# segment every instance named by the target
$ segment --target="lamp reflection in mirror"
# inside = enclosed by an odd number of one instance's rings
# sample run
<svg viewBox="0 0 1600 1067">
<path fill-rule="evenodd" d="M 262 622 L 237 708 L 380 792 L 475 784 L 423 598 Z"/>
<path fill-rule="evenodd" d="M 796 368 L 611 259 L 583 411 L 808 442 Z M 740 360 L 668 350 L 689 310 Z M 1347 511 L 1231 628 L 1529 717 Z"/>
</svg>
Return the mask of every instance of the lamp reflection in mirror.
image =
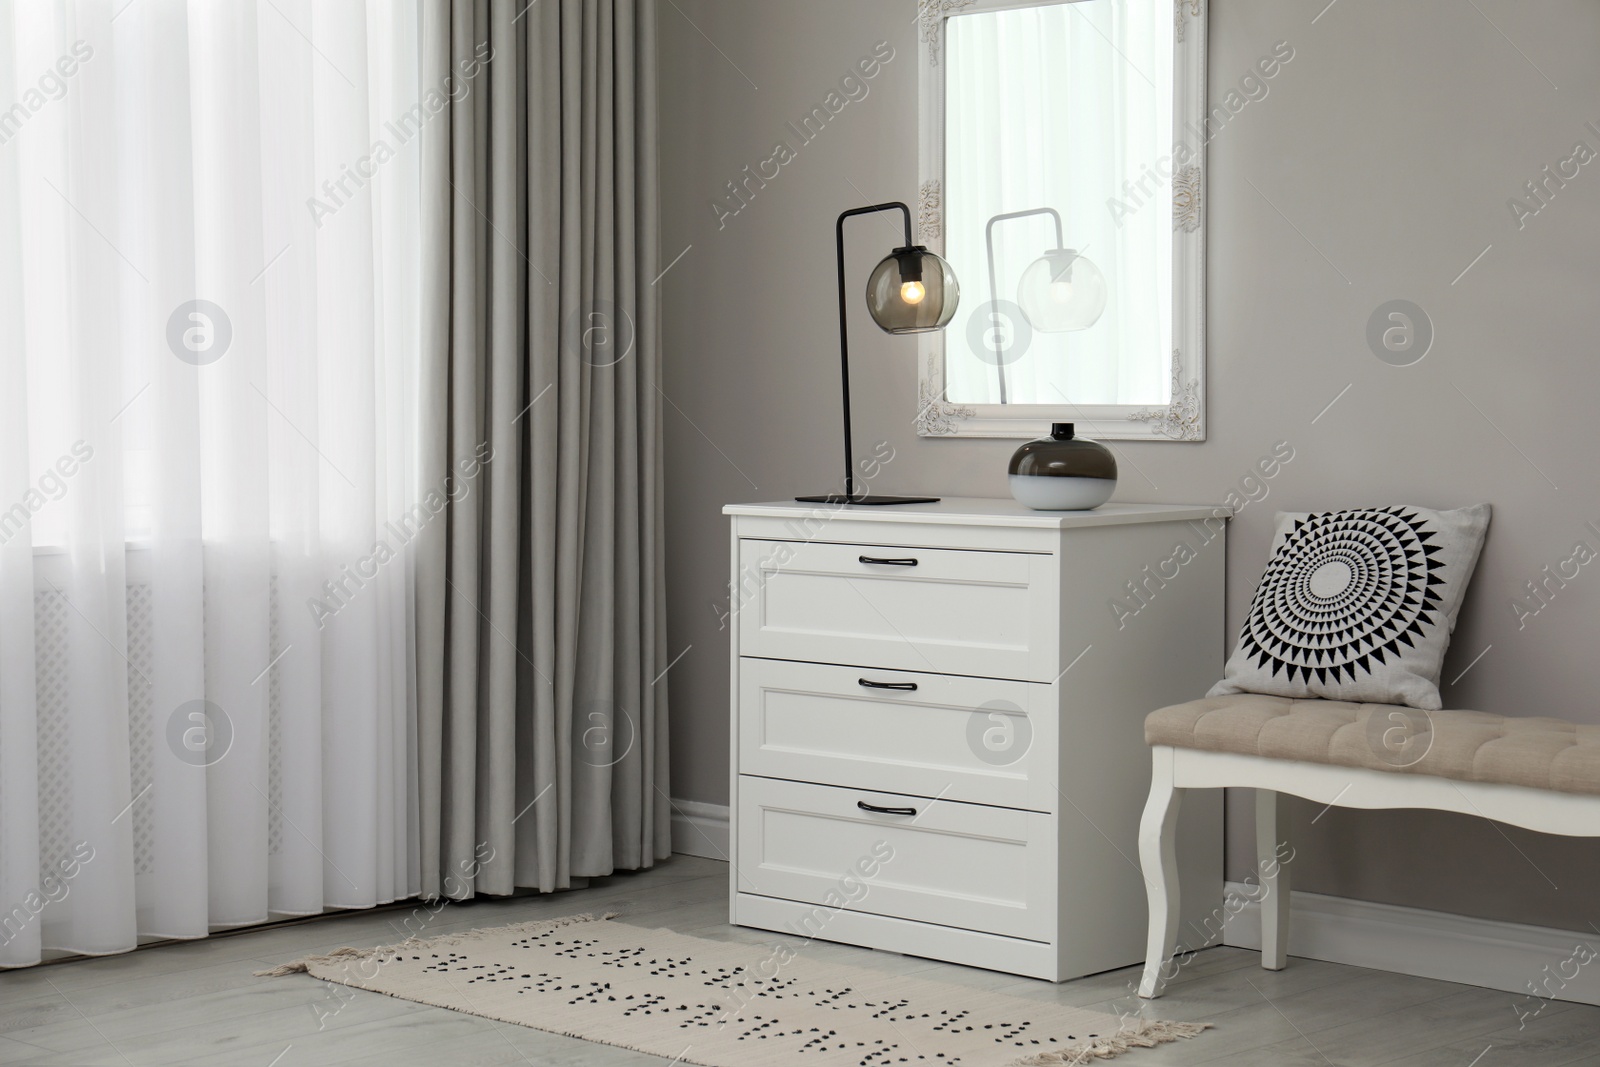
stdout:
<svg viewBox="0 0 1600 1067">
<path fill-rule="evenodd" d="M 1025 271 L 1018 288 L 1018 303 L 1034 329 L 1043 332 L 1067 332 L 1087 329 L 1097 321 L 1106 308 L 1107 287 L 1104 275 L 1094 263 L 1073 249 L 1058 248 L 1046 252 Z"/>
<path fill-rule="evenodd" d="M 1007 220 L 1049 214 L 1055 223 L 1056 247 L 1047 251 L 1024 271 L 1018 288 L 1017 303 L 1032 329 L 1048 333 L 1077 331 L 1089 328 L 1101 317 L 1107 302 L 1106 278 L 1096 265 L 1075 249 L 1066 248 L 1060 215 L 1054 208 L 1043 207 L 994 215 L 985 226 L 990 290 L 990 308 L 998 308 L 998 301 L 993 234 L 996 224 Z M 1001 404 L 1008 403 L 1002 332 L 996 328 L 993 332 Z"/>
<path fill-rule="evenodd" d="M 844 492 L 797 497 L 800 502 L 839 504 L 889 505 L 937 502 L 938 498 L 881 496 L 857 492 L 854 475 L 850 399 L 844 231 L 845 221 L 853 216 L 899 210 L 904 223 L 904 242 L 878 263 L 869 277 L 865 295 L 869 311 L 876 324 L 888 334 L 926 333 L 944 328 L 954 318 L 961 292 L 955 273 L 947 261 L 924 246 L 914 244 L 909 207 L 900 201 L 847 210 L 838 217 L 836 233 L 845 469 Z"/>
</svg>

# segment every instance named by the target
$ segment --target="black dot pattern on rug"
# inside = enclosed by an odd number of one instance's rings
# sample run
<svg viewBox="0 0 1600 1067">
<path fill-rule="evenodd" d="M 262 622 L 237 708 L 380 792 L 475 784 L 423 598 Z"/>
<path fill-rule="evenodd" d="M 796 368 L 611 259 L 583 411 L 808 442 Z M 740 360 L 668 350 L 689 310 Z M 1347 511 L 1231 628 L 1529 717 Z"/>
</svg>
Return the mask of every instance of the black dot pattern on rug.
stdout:
<svg viewBox="0 0 1600 1067">
<path fill-rule="evenodd" d="M 965 1010 L 954 1012 L 942 1010 L 938 1013 L 940 1020 L 930 1028 L 937 1032 L 971 1031 L 974 1027 L 966 1022 L 971 1013 Z"/>
<path fill-rule="evenodd" d="M 1054 1059 L 1101 1055 L 1157 1042 L 1145 1039 L 1123 1040 L 1115 1019 L 1074 1009 L 906 977 L 817 963 L 785 942 L 777 945 L 728 944 L 598 922 L 507 932 L 496 941 L 489 930 L 419 944 L 417 951 L 395 957 L 369 986 L 395 995 L 671 1057 L 691 1045 L 716 1062 L 741 1062 L 742 1052 L 751 1064 L 812 1067 L 973 1067 L 1045 1054 Z M 391 990 L 386 981 L 401 967 L 417 985 L 405 990 Z M 1085 1046 L 1097 1033 L 1111 1034 L 1111 1045 Z"/>
</svg>

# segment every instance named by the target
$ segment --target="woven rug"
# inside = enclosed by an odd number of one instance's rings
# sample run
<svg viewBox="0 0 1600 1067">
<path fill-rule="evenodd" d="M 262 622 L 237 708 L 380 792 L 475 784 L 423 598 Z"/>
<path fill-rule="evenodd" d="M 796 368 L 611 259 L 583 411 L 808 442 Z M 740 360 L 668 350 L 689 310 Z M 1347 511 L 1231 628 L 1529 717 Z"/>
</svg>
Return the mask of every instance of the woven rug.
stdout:
<svg viewBox="0 0 1600 1067">
<path fill-rule="evenodd" d="M 873 1067 L 906 1063 L 961 1067 L 1083 1064 L 1199 1034 L 1207 1025 L 1132 1019 L 809 959 L 801 944 L 740 945 L 645 929 L 586 915 L 476 930 L 366 950 L 347 948 L 259 973 L 269 976 L 305 972 L 319 979 L 706 1067 Z"/>
</svg>

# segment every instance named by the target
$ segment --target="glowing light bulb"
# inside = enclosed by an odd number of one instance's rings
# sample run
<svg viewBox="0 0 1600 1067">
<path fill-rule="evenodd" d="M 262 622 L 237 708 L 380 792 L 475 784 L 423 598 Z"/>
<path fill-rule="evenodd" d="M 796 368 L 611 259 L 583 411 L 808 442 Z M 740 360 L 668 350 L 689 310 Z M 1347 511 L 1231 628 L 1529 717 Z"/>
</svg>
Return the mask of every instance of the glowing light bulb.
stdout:
<svg viewBox="0 0 1600 1067">
<path fill-rule="evenodd" d="M 919 281 L 906 281 L 901 286 L 900 293 L 902 300 L 906 303 L 914 305 L 921 303 L 926 294 L 925 286 Z"/>
<path fill-rule="evenodd" d="M 1049 289 L 1050 298 L 1053 304 L 1060 306 L 1068 305 L 1071 301 L 1073 296 L 1073 286 L 1071 282 L 1063 278 L 1051 282 Z"/>
</svg>

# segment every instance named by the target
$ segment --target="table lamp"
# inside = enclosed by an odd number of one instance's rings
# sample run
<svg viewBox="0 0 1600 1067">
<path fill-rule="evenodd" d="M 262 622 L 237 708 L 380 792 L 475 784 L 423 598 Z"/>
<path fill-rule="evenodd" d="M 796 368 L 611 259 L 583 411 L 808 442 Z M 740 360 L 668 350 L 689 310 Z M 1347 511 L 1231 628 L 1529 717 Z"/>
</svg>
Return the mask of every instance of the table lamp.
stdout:
<svg viewBox="0 0 1600 1067">
<path fill-rule="evenodd" d="M 944 328 L 953 319 L 959 300 L 959 283 L 948 262 L 924 246 L 913 243 L 911 215 L 905 202 L 893 202 L 847 210 L 839 216 L 836 227 L 845 471 L 844 492 L 796 497 L 799 502 L 838 504 L 887 505 L 938 502 L 932 497 L 876 496 L 856 492 L 851 427 L 844 227 L 846 220 L 854 216 L 897 210 L 903 214 L 905 243 L 885 256 L 870 274 L 865 296 L 872 319 L 886 332 L 893 334 L 925 333 Z"/>
</svg>

